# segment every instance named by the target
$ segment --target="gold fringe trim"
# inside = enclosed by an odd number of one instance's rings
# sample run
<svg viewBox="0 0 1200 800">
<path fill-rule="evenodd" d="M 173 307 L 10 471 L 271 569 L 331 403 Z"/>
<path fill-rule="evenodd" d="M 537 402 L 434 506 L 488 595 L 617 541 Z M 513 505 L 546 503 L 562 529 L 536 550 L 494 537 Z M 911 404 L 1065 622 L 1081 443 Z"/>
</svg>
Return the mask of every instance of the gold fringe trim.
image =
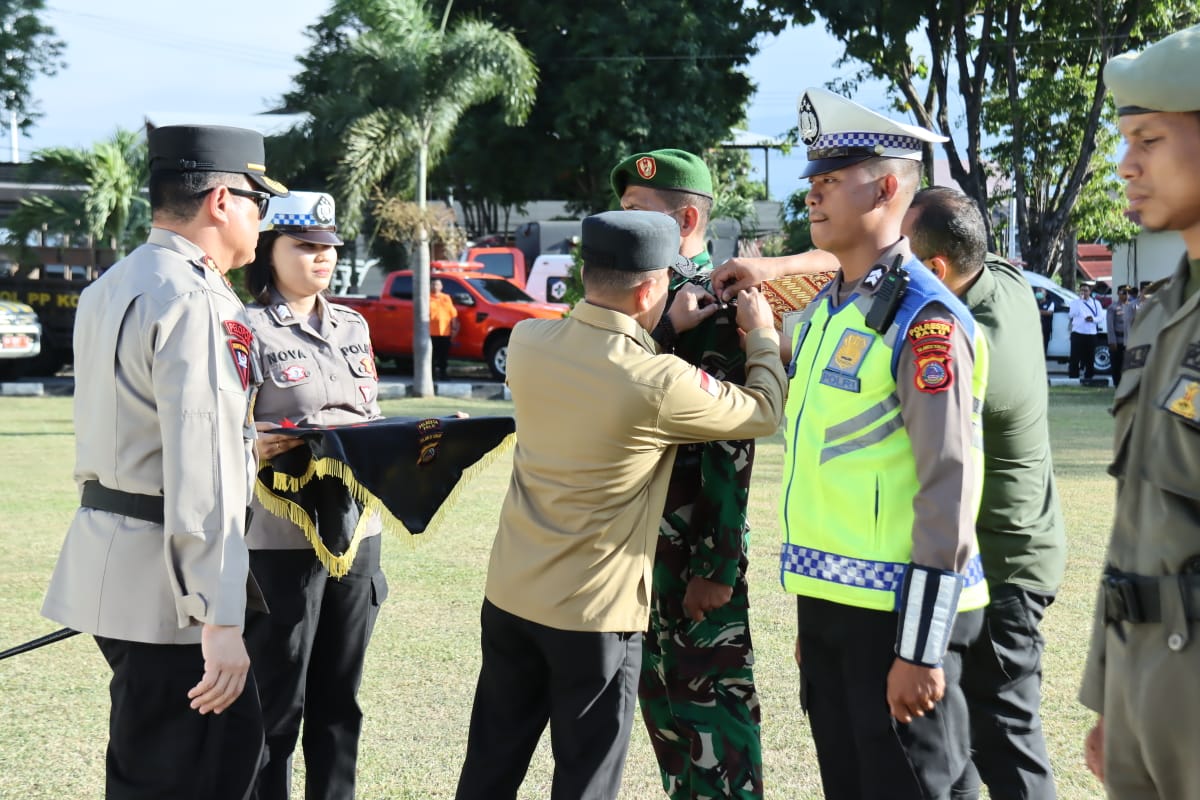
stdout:
<svg viewBox="0 0 1200 800">
<path fill-rule="evenodd" d="M 380 517 L 383 530 L 393 534 L 410 533 L 403 524 L 391 514 L 376 496 L 360 484 L 346 464 L 331 458 L 311 459 L 305 472 L 298 477 L 279 472 L 273 472 L 273 486 L 276 491 L 297 493 L 314 478 L 335 477 L 344 485 L 355 500 L 362 504 L 363 510 L 347 551 L 340 556 L 332 553 L 321 540 L 309 515 L 299 505 L 276 494 L 259 479 L 255 486 L 255 495 L 267 511 L 294 524 L 300 529 L 331 576 L 340 578 L 348 572 L 372 514 Z M 457 501 L 466 484 L 515 446 L 516 434 L 508 434 L 500 443 L 464 470 L 456 485 L 434 514 L 424 533 L 432 533 L 438 527 L 448 507 Z"/>
</svg>

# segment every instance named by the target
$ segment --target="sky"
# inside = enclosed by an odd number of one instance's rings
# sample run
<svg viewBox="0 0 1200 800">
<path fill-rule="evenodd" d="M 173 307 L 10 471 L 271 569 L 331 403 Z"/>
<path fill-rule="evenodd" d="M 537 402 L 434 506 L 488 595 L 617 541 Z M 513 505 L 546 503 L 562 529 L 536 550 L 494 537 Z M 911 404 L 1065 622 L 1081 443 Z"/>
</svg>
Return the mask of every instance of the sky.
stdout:
<svg viewBox="0 0 1200 800">
<path fill-rule="evenodd" d="M 136 130 L 151 112 L 193 112 L 197 114 L 253 114 L 270 109 L 279 101 L 299 67 L 295 59 L 309 47 L 303 31 L 323 14 L 331 0 L 290 0 L 286 3 L 251 0 L 127 0 L 104 4 L 88 0 L 48 0 L 45 20 L 66 43 L 66 67 L 52 77 L 38 77 L 33 89 L 44 115 L 20 140 L 20 158 L 25 161 L 34 149 L 56 145 L 86 147 L 109 136 L 118 126 Z M 778 137 L 795 124 L 797 99 L 806 87 L 821 85 L 850 71 L 832 66 L 841 54 L 841 46 L 818 25 L 764 38 L 747 71 L 758 87 L 748 109 L 747 130 Z M 804 159 L 802 147 L 785 156 L 777 151 L 769 155 L 771 199 L 782 199 L 800 186 L 799 172 Z M 855 100 L 875 110 L 888 114 L 883 84 L 866 84 Z M 763 153 L 753 150 L 757 179 L 762 180 Z M 5 148 L 0 157 L 7 161 L 11 149 Z"/>
</svg>

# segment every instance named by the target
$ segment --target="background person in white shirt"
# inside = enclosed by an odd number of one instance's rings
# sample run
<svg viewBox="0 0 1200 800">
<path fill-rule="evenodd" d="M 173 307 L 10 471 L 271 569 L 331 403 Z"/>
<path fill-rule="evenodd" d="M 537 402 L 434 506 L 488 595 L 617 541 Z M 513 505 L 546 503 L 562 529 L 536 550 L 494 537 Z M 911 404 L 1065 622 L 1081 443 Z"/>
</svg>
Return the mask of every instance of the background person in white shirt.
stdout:
<svg viewBox="0 0 1200 800">
<path fill-rule="evenodd" d="M 1104 310 L 1099 300 L 1091 297 L 1091 287 L 1083 283 L 1079 288 L 1079 297 L 1071 302 L 1068 313 L 1071 333 L 1071 344 L 1069 364 L 1069 378 L 1079 378 L 1082 365 L 1084 381 L 1092 379 L 1094 367 L 1094 353 L 1098 340 L 1097 335 L 1101 332 L 1100 321 L 1104 316 Z"/>
</svg>

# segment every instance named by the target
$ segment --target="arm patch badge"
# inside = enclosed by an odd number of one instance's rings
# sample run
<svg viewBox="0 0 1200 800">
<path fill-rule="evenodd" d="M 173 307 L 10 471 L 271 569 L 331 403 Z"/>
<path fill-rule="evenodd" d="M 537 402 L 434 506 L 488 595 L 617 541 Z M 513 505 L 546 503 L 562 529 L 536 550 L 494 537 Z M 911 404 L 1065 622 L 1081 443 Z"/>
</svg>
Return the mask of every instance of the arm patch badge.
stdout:
<svg viewBox="0 0 1200 800">
<path fill-rule="evenodd" d="M 236 371 L 241 382 L 243 390 L 248 389 L 250 384 L 250 347 L 253 340 L 253 334 L 248 327 L 234 320 L 224 320 L 223 325 L 229 337 L 228 344 Z"/>
<path fill-rule="evenodd" d="M 954 329 L 954 324 L 951 320 L 931 319 L 914 324 L 909 330 L 908 335 L 915 359 L 914 385 L 920 391 L 931 395 L 949 390 L 953 384 L 952 359 L 950 355 L 950 337 Z"/>
<path fill-rule="evenodd" d="M 719 397 L 721 389 L 720 382 L 711 375 L 703 370 L 697 370 L 699 384 L 702 389 L 711 396 L 715 398 Z"/>
</svg>

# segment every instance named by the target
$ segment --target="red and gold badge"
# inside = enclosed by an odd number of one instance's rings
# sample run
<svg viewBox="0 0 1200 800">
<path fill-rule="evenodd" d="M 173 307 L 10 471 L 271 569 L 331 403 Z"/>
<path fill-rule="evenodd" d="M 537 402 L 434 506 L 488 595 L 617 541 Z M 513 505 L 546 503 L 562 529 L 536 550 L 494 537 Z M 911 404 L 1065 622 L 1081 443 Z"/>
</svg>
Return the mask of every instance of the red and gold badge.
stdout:
<svg viewBox="0 0 1200 800">
<path fill-rule="evenodd" d="M 949 390 L 953 384 L 952 359 L 950 355 L 950 337 L 954 329 L 954 324 L 951 320 L 933 319 L 913 324 L 908 333 L 915 359 L 914 385 L 919 391 L 934 394 Z"/>
<path fill-rule="evenodd" d="M 243 389 L 248 389 L 250 384 L 250 347 L 254 336 L 248 327 L 234 320 L 225 320 L 223 324 L 229 337 L 228 344 L 236 371 L 242 384 Z"/>
<path fill-rule="evenodd" d="M 309 377 L 309 373 L 303 366 L 296 364 L 287 367 L 280 372 L 283 382 L 297 382 L 305 380 Z"/>
<path fill-rule="evenodd" d="M 645 180 L 651 180 L 656 174 L 657 168 L 655 159 L 650 156 L 644 156 L 636 161 L 636 168 L 639 175 Z"/>
</svg>

